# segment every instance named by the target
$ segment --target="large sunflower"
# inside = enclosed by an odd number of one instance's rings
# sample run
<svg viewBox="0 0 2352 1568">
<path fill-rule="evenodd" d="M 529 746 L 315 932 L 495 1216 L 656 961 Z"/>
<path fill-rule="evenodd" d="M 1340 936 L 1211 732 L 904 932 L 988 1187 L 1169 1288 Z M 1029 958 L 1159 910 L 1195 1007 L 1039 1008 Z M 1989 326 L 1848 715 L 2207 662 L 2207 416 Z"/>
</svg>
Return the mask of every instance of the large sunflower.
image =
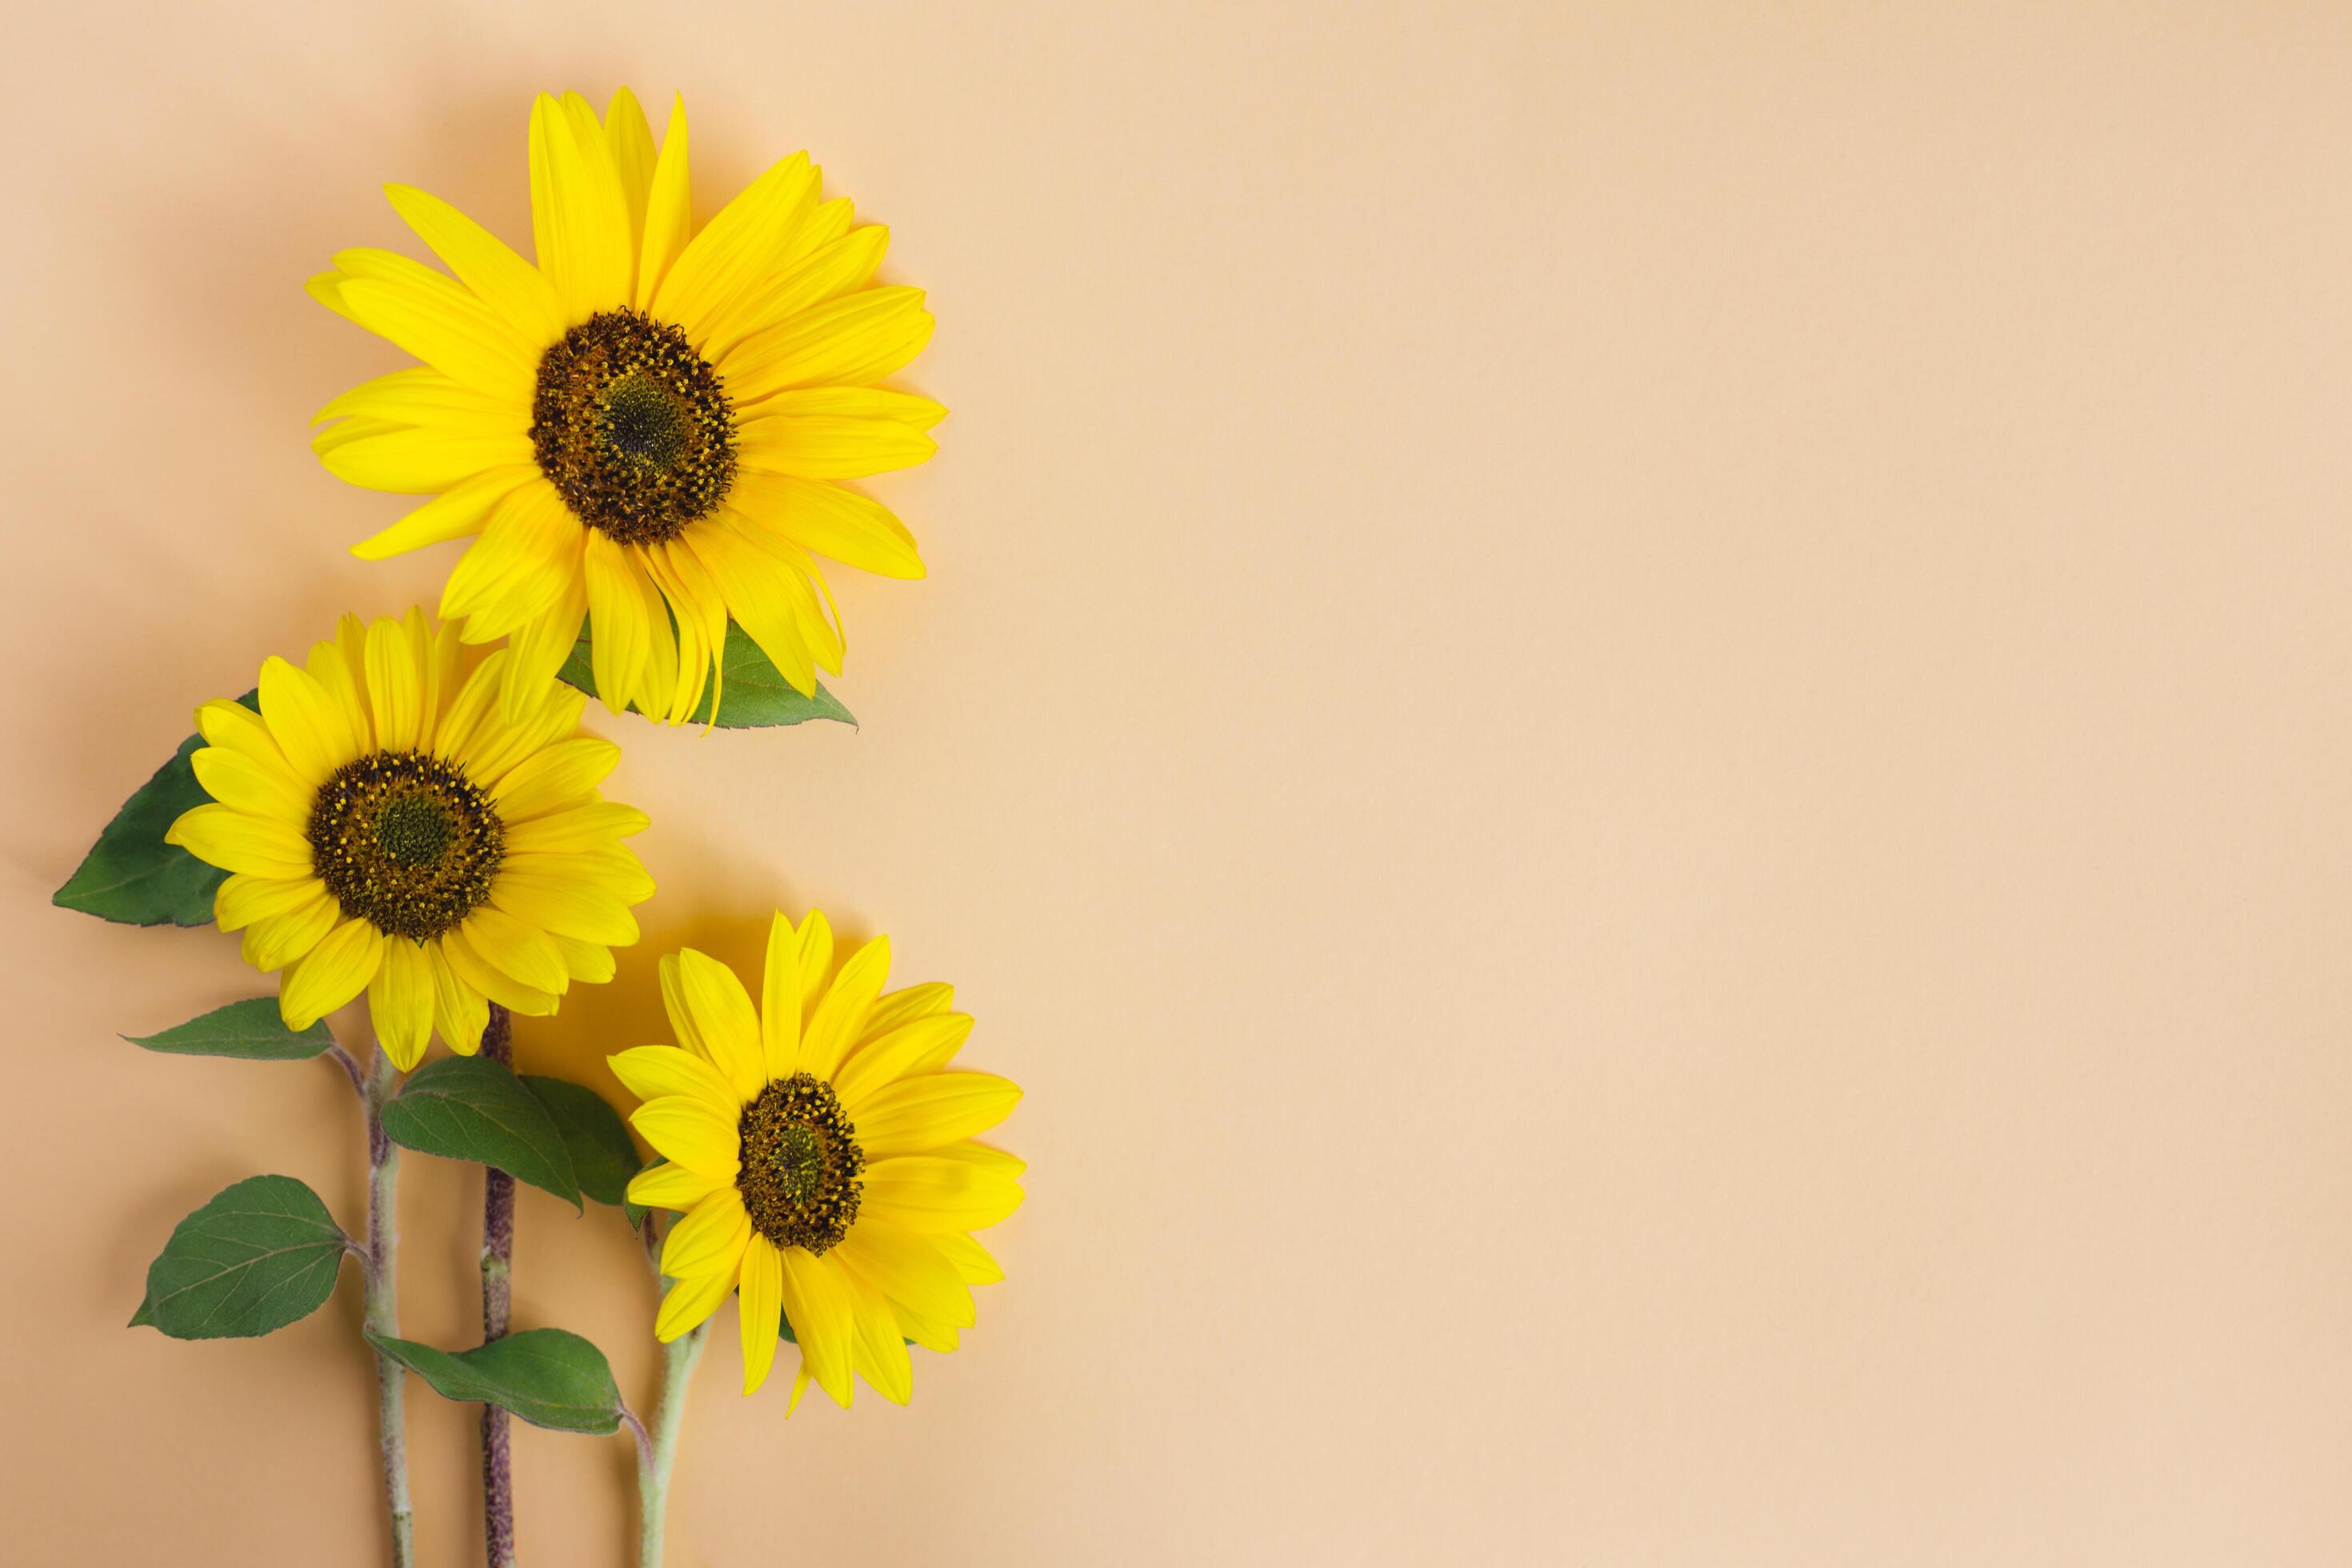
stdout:
<svg viewBox="0 0 2352 1568">
<path fill-rule="evenodd" d="M 502 717 L 497 699 L 512 655 L 497 649 L 466 675 L 454 627 L 431 628 L 419 609 L 402 621 L 343 616 L 335 640 L 316 643 L 304 668 L 272 656 L 258 673 L 259 712 L 228 700 L 204 703 L 195 719 L 205 745 L 191 756 L 196 778 L 215 800 L 181 815 L 165 837 L 230 874 L 215 894 L 215 918 L 223 930 L 244 930 L 244 958 L 262 972 L 282 969 L 279 1003 L 286 1024 L 299 1030 L 365 991 L 378 1039 L 404 1071 L 421 1058 L 434 1031 L 463 1055 L 478 1048 L 491 1000 L 521 1014 L 551 1014 L 572 980 L 608 981 L 615 971 L 609 947 L 635 942 L 639 930 L 628 908 L 650 896 L 655 885 L 622 839 L 648 825 L 636 808 L 603 801 L 595 788 L 619 758 L 616 745 L 577 731 L 585 697 L 543 678 L 517 721 Z"/>
<path fill-rule="evenodd" d="M 838 674 L 845 645 L 816 554 L 896 578 L 924 574 L 911 534 L 887 509 L 833 481 L 905 468 L 930 457 L 940 405 L 874 386 L 914 358 L 933 328 L 920 289 L 872 286 L 888 231 L 852 226 L 847 199 L 820 200 L 820 172 L 803 152 L 774 165 L 697 231 L 689 206 L 687 118 L 677 102 L 658 153 L 637 100 L 624 88 L 602 121 L 577 93 L 535 100 L 528 144 L 537 267 L 446 203 L 404 184 L 386 187 L 394 207 L 456 277 L 379 248 L 346 249 L 308 288 L 321 302 L 425 362 L 357 386 L 323 407 L 314 445 L 330 471 L 365 488 L 438 497 L 353 550 L 366 559 L 478 533 L 448 578 L 440 610 L 474 643 L 511 637 L 504 710 L 519 716 L 593 619 L 594 683 L 604 703 L 676 723 L 693 713 L 716 671 L 730 616 L 804 695 L 821 668 Z"/>
<path fill-rule="evenodd" d="M 783 1322 L 802 1352 L 790 1405 L 813 1380 L 843 1406 L 851 1403 L 853 1371 L 886 1397 L 903 1405 L 912 1390 L 906 1341 L 948 1352 L 975 1318 L 969 1286 L 1003 1278 L 992 1258 L 968 1233 L 1001 1222 L 1020 1205 L 1022 1161 L 971 1139 L 1003 1120 L 1021 1097 L 1014 1084 L 990 1074 L 945 1070 L 971 1031 L 971 1018 L 951 1011 L 952 989 L 932 983 L 883 994 L 890 948 L 882 936 L 856 950 L 828 984 L 835 942 L 824 915 L 813 911 L 797 929 L 780 912 L 772 926 L 761 1006 L 723 963 L 688 949 L 660 962 L 663 998 L 681 1047 L 643 1046 L 608 1058 L 621 1081 L 644 1101 L 630 1120 L 666 1160 L 632 1181 L 629 1196 L 642 1205 L 685 1211 L 666 1240 L 661 1269 L 675 1280 L 657 1315 L 656 1335 L 666 1342 L 697 1327 L 738 1289 L 746 1394 L 767 1376 Z"/>
</svg>

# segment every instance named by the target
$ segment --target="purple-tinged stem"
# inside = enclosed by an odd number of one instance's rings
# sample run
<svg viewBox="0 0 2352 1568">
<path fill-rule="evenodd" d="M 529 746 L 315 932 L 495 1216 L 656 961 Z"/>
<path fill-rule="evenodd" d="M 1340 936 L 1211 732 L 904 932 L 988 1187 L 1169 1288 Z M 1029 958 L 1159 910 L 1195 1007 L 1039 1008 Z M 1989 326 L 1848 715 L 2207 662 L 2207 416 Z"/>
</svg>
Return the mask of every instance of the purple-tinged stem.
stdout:
<svg viewBox="0 0 2352 1568">
<path fill-rule="evenodd" d="M 481 1254 L 483 1342 L 488 1345 L 509 1332 L 515 1190 L 512 1176 L 486 1165 L 483 1240 Z M 485 1401 L 481 1419 L 486 1548 L 488 1568 L 515 1568 L 515 1551 L 509 1412 Z M 504 1067 L 512 1068 L 511 1016 L 507 1009 L 492 1002 L 479 1053 Z"/>
</svg>

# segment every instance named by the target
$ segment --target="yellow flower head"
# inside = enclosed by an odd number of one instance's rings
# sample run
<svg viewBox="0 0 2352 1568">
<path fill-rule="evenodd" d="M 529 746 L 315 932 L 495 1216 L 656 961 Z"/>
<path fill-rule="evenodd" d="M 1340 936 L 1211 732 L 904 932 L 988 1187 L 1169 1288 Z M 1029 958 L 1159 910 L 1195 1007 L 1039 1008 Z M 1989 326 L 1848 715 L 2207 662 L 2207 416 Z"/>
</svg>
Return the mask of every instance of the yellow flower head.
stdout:
<svg viewBox="0 0 2352 1568">
<path fill-rule="evenodd" d="M 664 1004 L 682 1047 L 644 1046 L 608 1058 L 620 1080 L 643 1101 L 631 1122 L 667 1161 L 631 1182 L 633 1202 L 686 1212 L 668 1235 L 660 1267 L 674 1281 L 656 1319 L 656 1336 L 667 1342 L 703 1322 L 737 1289 L 747 1395 L 765 1380 L 785 1321 L 802 1351 L 788 1411 L 813 1380 L 844 1407 L 851 1404 L 853 1371 L 886 1397 L 903 1405 L 912 1390 L 906 1341 L 946 1352 L 975 1320 L 969 1287 L 1003 1277 L 971 1232 L 1003 1221 L 1020 1205 L 1022 1161 L 972 1140 L 1011 1112 L 1021 1090 L 995 1075 L 945 1070 L 971 1032 L 971 1018 L 951 1011 L 952 989 L 932 983 L 882 994 L 890 955 L 887 937 L 866 942 L 831 976 L 834 939 L 823 914 L 812 912 L 797 929 L 780 912 L 772 927 L 760 1007 L 725 964 L 688 949 L 660 962 Z"/>
<path fill-rule="evenodd" d="M 479 535 L 449 576 L 440 608 L 473 644 L 512 637 L 504 710 L 518 717 L 593 620 L 594 684 L 605 705 L 681 722 L 714 679 L 730 616 L 803 695 L 843 658 L 837 614 L 814 554 L 894 577 L 923 575 L 912 537 L 889 510 L 834 481 L 908 467 L 929 457 L 940 405 L 875 386 L 920 352 L 933 326 L 918 289 L 873 286 L 887 230 L 853 226 L 848 200 L 820 201 L 820 172 L 803 152 L 776 163 L 698 231 L 690 215 L 686 115 L 677 103 L 657 153 L 643 110 L 625 88 L 602 121 L 577 93 L 536 99 L 528 142 L 537 267 L 446 204 L 406 185 L 386 187 L 395 208 L 456 277 L 378 248 L 347 249 L 308 285 L 314 298 L 425 362 L 356 387 L 322 408 L 314 447 L 333 474 L 372 489 L 438 497 L 354 550 L 371 560 L 466 535 Z"/>
<path fill-rule="evenodd" d="M 305 668 L 272 656 L 259 670 L 259 713 L 234 700 L 208 701 L 195 714 L 205 746 L 192 754 L 194 775 L 214 801 L 181 815 L 165 837 L 231 874 L 215 898 L 220 928 L 244 931 L 244 957 L 261 971 L 282 970 L 279 1005 L 288 1026 L 301 1030 L 365 990 L 377 1037 L 403 1070 L 420 1060 L 436 1028 L 453 1050 L 472 1055 L 481 1040 L 490 1000 L 523 1014 L 551 1014 L 572 980 L 608 981 L 615 971 L 609 947 L 635 942 L 639 930 L 628 908 L 650 896 L 655 884 L 621 840 L 648 825 L 643 812 L 603 800 L 595 788 L 620 755 L 614 743 L 577 732 L 585 697 L 544 679 L 518 719 L 504 718 L 497 700 L 513 655 L 498 649 L 466 675 L 458 637 L 412 609 L 404 621 L 343 616 L 335 640 L 315 644 Z"/>
</svg>

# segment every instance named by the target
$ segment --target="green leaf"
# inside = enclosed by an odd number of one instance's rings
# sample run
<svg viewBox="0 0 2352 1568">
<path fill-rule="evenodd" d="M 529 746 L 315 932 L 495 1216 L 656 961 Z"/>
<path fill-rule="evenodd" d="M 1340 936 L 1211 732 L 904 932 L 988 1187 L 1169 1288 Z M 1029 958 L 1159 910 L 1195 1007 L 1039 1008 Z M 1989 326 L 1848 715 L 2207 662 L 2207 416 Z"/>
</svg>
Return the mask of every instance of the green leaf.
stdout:
<svg viewBox="0 0 2352 1568">
<path fill-rule="evenodd" d="M 164 833 L 180 815 L 212 799 L 196 781 L 189 758 L 205 742 L 193 734 L 181 743 L 174 755 L 124 803 L 71 878 L 53 896 L 54 904 L 119 922 L 147 926 L 167 923 L 197 927 L 213 922 L 214 894 L 228 874 L 163 841 Z M 250 691 L 238 700 L 257 710 L 257 697 Z"/>
<path fill-rule="evenodd" d="M 606 1205 L 625 1203 L 626 1184 L 642 1166 L 635 1146 L 620 1114 L 595 1091 L 581 1085 L 552 1077 L 523 1076 L 520 1080 L 547 1111 L 561 1133 L 583 1194 Z"/>
<path fill-rule="evenodd" d="M 540 1100 L 506 1068 L 483 1057 L 452 1057 L 438 1059 L 412 1073 L 383 1111 L 383 1129 L 394 1142 L 417 1152 L 490 1165 L 581 1206 L 579 1188 L 562 1133 Z"/>
<path fill-rule="evenodd" d="M 154 1322 L 152 1301 L 142 1296 L 142 1303 L 126 1327 L 152 1326 Z"/>
<path fill-rule="evenodd" d="M 819 681 L 810 697 L 793 689 L 740 626 L 730 620 L 721 661 L 719 728 L 775 727 L 822 719 L 856 725 L 853 715 Z M 583 633 L 558 676 L 562 681 L 593 695 L 592 637 Z M 699 725 L 710 722 L 710 694 L 707 689 L 689 722 Z"/>
<path fill-rule="evenodd" d="M 517 1332 L 472 1350 L 452 1353 L 418 1342 L 367 1333 L 366 1337 L 378 1350 L 425 1378 L 442 1396 L 456 1402 L 494 1404 L 532 1425 L 559 1431 L 609 1435 L 620 1426 L 620 1395 L 605 1356 L 588 1340 L 559 1329 L 537 1329 Z"/>
<path fill-rule="evenodd" d="M 150 1037 L 121 1037 L 144 1048 L 163 1053 L 224 1057 L 259 1060 L 301 1060 L 318 1057 L 333 1045 L 332 1036 L 322 1020 L 298 1033 L 285 1026 L 277 997 L 269 996 L 236 1002 Z"/>
<path fill-rule="evenodd" d="M 232 1184 L 183 1220 L 148 1271 L 146 1300 L 132 1324 L 146 1321 L 173 1338 L 253 1337 L 269 1332 L 312 1313 L 331 1297 L 349 1239 L 314 1193 L 301 1182 L 281 1175 L 263 1175 Z"/>
</svg>

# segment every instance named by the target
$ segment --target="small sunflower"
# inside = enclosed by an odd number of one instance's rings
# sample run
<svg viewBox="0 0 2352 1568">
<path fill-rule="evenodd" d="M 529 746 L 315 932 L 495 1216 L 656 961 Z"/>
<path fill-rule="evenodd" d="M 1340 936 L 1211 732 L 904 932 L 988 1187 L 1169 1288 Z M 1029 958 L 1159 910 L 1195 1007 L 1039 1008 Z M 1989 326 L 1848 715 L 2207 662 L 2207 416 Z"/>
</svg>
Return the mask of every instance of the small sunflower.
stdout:
<svg viewBox="0 0 2352 1568">
<path fill-rule="evenodd" d="M 301 1030 L 365 990 L 375 1033 L 404 1071 L 421 1058 L 435 1030 L 461 1055 L 478 1050 L 492 1000 L 520 1014 L 551 1014 L 572 981 L 605 982 L 615 971 L 609 947 L 634 943 L 639 931 L 629 907 L 651 896 L 655 884 L 621 840 L 648 826 L 636 808 L 603 801 L 595 788 L 620 756 L 614 743 L 578 732 L 585 696 L 545 679 L 518 721 L 502 717 L 498 699 L 511 654 L 499 648 L 465 675 L 458 637 L 412 609 L 404 621 L 343 616 L 335 639 L 314 645 L 305 668 L 272 656 L 259 670 L 259 711 L 220 699 L 198 708 L 194 774 L 213 801 L 181 815 L 165 837 L 230 874 L 215 897 L 220 928 L 244 931 L 244 958 L 260 971 L 281 970 L 280 1011 L 289 1026 Z"/>
<path fill-rule="evenodd" d="M 875 385 L 914 359 L 933 329 L 919 289 L 873 286 L 888 231 L 853 225 L 847 199 L 820 200 L 821 173 L 803 152 L 776 163 L 698 230 L 689 205 L 687 118 L 677 101 L 658 153 L 638 101 L 624 88 L 602 121 L 577 93 L 536 98 L 528 141 L 537 267 L 446 203 L 405 184 L 386 187 L 393 205 L 456 277 L 383 249 L 347 249 L 308 285 L 314 298 L 425 363 L 361 384 L 321 408 L 314 446 L 328 469 L 357 486 L 437 498 L 353 550 L 369 560 L 478 534 L 448 579 L 440 608 L 473 644 L 511 637 L 503 707 L 517 717 L 562 664 L 590 618 L 596 690 L 606 706 L 682 722 L 714 680 L 730 617 L 803 695 L 821 668 L 838 675 L 845 645 L 817 554 L 891 577 L 924 575 L 911 534 L 887 509 L 835 481 L 901 468 L 929 458 L 940 405 Z"/>
<path fill-rule="evenodd" d="M 824 915 L 812 912 L 797 929 L 780 912 L 772 926 L 761 1006 L 724 963 L 688 949 L 659 963 L 664 1005 L 683 1047 L 643 1046 L 608 1058 L 622 1083 L 643 1100 L 631 1122 L 666 1160 L 630 1184 L 634 1202 L 684 1212 L 664 1244 L 661 1269 L 675 1280 L 656 1318 L 656 1336 L 670 1342 L 702 1322 L 737 1289 L 747 1395 L 764 1382 L 785 1321 L 802 1352 L 788 1411 L 813 1380 L 844 1407 L 851 1404 L 853 1371 L 890 1401 L 905 1404 L 912 1389 L 906 1342 L 948 1352 L 975 1319 L 969 1287 L 1003 1278 L 992 1258 L 969 1233 L 1001 1222 L 1020 1205 L 1022 1161 L 971 1139 L 1003 1120 L 1021 1098 L 1017 1086 L 992 1074 L 945 1070 L 969 1035 L 972 1019 L 950 1010 L 951 988 L 930 983 L 883 994 L 890 948 L 883 936 L 858 947 L 828 983 L 835 942 Z"/>
</svg>

